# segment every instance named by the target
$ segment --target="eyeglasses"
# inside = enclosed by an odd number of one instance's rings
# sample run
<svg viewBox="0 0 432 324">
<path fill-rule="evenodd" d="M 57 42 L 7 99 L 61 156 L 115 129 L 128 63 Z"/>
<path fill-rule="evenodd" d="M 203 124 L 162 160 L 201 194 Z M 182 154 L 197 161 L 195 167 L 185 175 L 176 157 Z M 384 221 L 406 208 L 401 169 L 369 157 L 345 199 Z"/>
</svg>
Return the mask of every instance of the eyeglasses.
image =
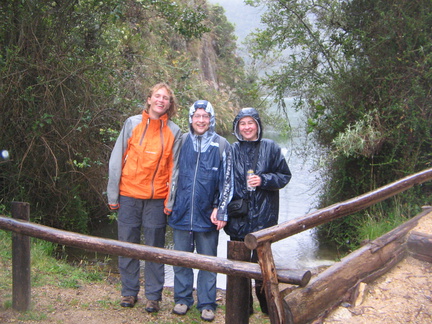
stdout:
<svg viewBox="0 0 432 324">
<path fill-rule="evenodd" d="M 210 115 L 208 114 L 194 114 L 192 117 L 193 119 L 198 120 L 202 119 L 204 120 L 208 120 L 210 119 Z"/>
</svg>

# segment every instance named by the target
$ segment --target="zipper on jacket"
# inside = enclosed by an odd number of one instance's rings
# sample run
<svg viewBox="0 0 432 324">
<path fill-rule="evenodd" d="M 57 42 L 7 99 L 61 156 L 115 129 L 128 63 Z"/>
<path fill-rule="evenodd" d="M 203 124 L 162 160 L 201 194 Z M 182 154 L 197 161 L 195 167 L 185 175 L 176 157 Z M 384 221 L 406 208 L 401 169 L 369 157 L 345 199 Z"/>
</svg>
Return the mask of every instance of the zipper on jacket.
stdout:
<svg viewBox="0 0 432 324">
<path fill-rule="evenodd" d="M 154 194 L 154 181 L 158 171 L 160 163 L 161 160 L 164 152 L 164 145 L 163 126 L 163 120 L 160 120 L 161 123 L 160 128 L 160 136 L 161 148 L 161 152 L 159 156 L 158 162 L 153 175 L 151 183 L 152 189 L 151 198 L 153 198 Z"/>
<path fill-rule="evenodd" d="M 147 130 L 149 126 L 150 120 L 150 118 L 148 118 L 146 124 L 145 128 L 140 139 L 139 145 L 141 146 L 146 134 Z"/>
<path fill-rule="evenodd" d="M 193 226 L 194 208 L 195 193 L 196 181 L 197 175 L 200 158 L 201 150 L 201 137 L 199 136 L 197 136 L 197 150 L 198 152 L 196 164 L 194 175 L 192 193 L 191 206 L 191 210 L 190 227 L 191 231 L 193 230 Z"/>
<path fill-rule="evenodd" d="M 158 162 L 152 177 L 151 186 L 151 194 L 150 199 L 153 199 L 155 187 L 154 185 L 154 181 L 159 168 L 160 162 L 162 158 L 164 151 L 164 144 L 163 129 L 164 123 L 163 125 L 163 120 L 160 119 L 160 124 L 161 122 L 160 129 L 161 151 L 161 152 L 159 156 Z M 150 123 L 150 118 L 148 118 L 146 124 L 146 126 L 141 137 L 139 144 L 141 146 L 145 137 L 147 131 Z"/>
</svg>

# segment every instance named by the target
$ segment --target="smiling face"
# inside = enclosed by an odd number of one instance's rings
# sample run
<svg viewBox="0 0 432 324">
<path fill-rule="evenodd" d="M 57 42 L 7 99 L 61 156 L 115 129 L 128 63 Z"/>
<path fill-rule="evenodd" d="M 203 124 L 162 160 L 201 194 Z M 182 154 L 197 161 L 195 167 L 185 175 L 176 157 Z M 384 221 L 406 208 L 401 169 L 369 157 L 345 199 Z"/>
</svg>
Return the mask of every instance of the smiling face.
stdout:
<svg viewBox="0 0 432 324">
<path fill-rule="evenodd" d="M 148 106 L 148 113 L 151 119 L 159 119 L 162 115 L 166 113 L 170 106 L 170 95 L 168 91 L 165 87 L 161 87 L 161 88 L 154 92 L 153 93 L 147 100 Z"/>
<path fill-rule="evenodd" d="M 243 140 L 248 141 L 254 141 L 258 139 L 258 127 L 256 122 L 254 118 L 247 116 L 248 117 L 243 117 L 238 123 L 238 127 L 240 135 L 243 137 Z"/>
<path fill-rule="evenodd" d="M 205 111 L 205 109 L 200 108 L 196 110 L 192 116 L 192 128 L 194 132 L 195 135 L 203 135 L 208 129 L 209 131 L 210 123 L 210 115 L 209 113 Z"/>
</svg>

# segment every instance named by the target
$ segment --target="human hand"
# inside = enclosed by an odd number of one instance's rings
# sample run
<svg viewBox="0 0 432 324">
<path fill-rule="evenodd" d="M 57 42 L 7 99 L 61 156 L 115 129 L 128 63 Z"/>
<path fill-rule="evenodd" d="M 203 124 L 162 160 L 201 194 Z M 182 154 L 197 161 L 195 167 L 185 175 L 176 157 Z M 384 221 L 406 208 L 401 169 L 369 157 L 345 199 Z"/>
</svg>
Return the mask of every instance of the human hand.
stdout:
<svg viewBox="0 0 432 324">
<path fill-rule="evenodd" d="M 222 229 L 226 226 L 227 222 L 225 221 L 217 221 L 216 224 L 215 224 L 218 231 Z"/>
<path fill-rule="evenodd" d="M 226 224 L 228 222 L 218 220 L 217 217 L 217 208 L 214 208 L 210 217 L 211 218 L 211 222 L 215 225 L 216 225 L 217 230 L 219 230 L 223 228 Z"/>
<path fill-rule="evenodd" d="M 258 175 L 252 175 L 250 176 L 249 176 L 247 181 L 248 185 L 248 186 L 252 187 L 256 187 L 261 186 L 262 181 L 260 176 Z"/>
</svg>

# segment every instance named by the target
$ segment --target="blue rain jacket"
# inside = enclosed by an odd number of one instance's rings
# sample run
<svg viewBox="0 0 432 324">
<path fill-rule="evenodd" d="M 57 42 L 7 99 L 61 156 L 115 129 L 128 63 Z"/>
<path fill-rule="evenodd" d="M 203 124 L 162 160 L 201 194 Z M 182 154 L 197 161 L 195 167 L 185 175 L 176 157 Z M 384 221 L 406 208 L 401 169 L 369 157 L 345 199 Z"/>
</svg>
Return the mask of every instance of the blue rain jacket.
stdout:
<svg viewBox="0 0 432 324">
<path fill-rule="evenodd" d="M 168 219 L 168 223 L 172 228 L 200 232 L 208 232 L 216 229 L 210 218 L 213 209 L 218 207 L 217 219 L 227 221 L 227 205 L 232 196 L 231 149 L 229 142 L 214 132 L 215 123 L 213 107 L 207 105 L 206 111 L 211 114 L 210 129 L 202 135 L 194 135 L 192 127 L 182 145 L 177 165 L 174 173 L 171 194 L 174 200 L 171 214 Z M 191 106 L 189 122 L 192 123 L 191 117 L 194 111 Z"/>
</svg>

